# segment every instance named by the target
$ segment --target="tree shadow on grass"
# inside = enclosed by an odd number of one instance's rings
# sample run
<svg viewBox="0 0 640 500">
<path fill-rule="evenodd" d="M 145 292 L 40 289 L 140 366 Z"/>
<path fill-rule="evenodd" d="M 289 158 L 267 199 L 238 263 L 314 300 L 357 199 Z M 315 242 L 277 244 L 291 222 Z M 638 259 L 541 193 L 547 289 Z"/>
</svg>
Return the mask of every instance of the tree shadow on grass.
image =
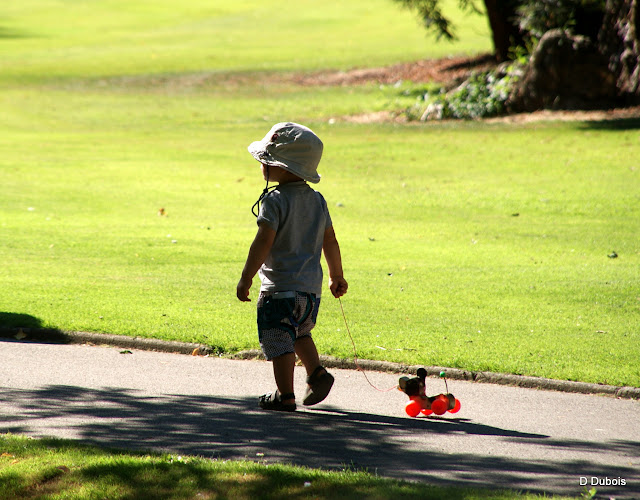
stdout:
<svg viewBox="0 0 640 500">
<path fill-rule="evenodd" d="M 198 463 L 188 462 L 161 463 L 152 465 L 131 463 L 95 465 L 82 471 L 82 478 L 92 482 L 100 481 L 104 478 L 116 479 L 120 484 L 126 484 L 130 492 L 130 498 L 141 499 L 175 498 L 176 490 L 202 492 L 200 496 L 208 499 L 212 493 L 214 498 L 245 498 L 249 499 L 272 498 L 285 498 L 371 499 L 373 490 L 377 499 L 413 498 L 421 500 L 439 498 L 466 498 L 462 496 L 450 495 L 445 496 L 425 494 L 426 487 L 412 487 L 408 488 L 395 484 L 384 486 L 378 484 L 372 488 L 371 481 L 364 478 L 341 481 L 337 478 L 318 484 L 317 480 L 307 475 L 277 467 L 266 467 L 246 466 L 244 475 L 241 470 L 238 475 L 225 475 L 222 470 L 207 468 Z M 309 490 L 303 485 L 309 480 Z M 176 485 L 186 485 L 181 488 Z"/>
<path fill-rule="evenodd" d="M 7 27 L 0 26 L 0 40 L 5 39 L 15 39 L 30 38 L 31 36 L 23 32 L 20 32 Z"/>
<path fill-rule="evenodd" d="M 63 331 L 53 328 L 43 328 L 42 321 L 38 318 L 28 314 L 22 313 L 13 313 L 0 311 L 0 342 L 6 339 L 22 341 L 36 341 L 42 343 L 69 343 L 69 338 Z"/>
<path fill-rule="evenodd" d="M 640 473 L 629 467 L 611 466 L 582 459 L 528 459 L 488 452 L 446 453 L 438 446 L 438 438 L 476 436 L 486 439 L 487 447 L 514 442 L 524 446 L 543 446 L 577 452 L 602 447 L 601 443 L 559 439 L 551 440 L 548 436 L 521 432 L 472 422 L 464 419 L 411 419 L 334 409 L 291 413 L 267 412 L 256 409 L 254 399 L 180 395 L 145 395 L 137 391 L 117 388 L 89 389 L 81 387 L 56 385 L 37 389 L 0 389 L 0 403 L 5 410 L 0 416 L 0 431 L 77 438 L 89 443 L 116 449 L 149 450 L 220 459 L 246 459 L 269 463 L 285 463 L 332 470 L 361 469 L 387 477 L 425 482 L 441 486 L 487 487 L 575 494 L 578 477 L 585 475 L 604 477 L 626 477 L 628 481 L 640 481 Z M 638 454 L 639 442 L 615 441 L 605 445 L 610 453 Z M 413 436 L 432 438 L 426 445 L 413 446 Z M 623 486 L 619 491 L 607 490 L 608 494 L 625 493 Z"/>
<path fill-rule="evenodd" d="M 12 313 L 0 311 L 0 327 L 4 330 L 23 328 L 30 329 L 42 328 L 42 324 L 41 320 L 31 315 L 22 313 Z"/>
<path fill-rule="evenodd" d="M 105 492 L 117 489 L 119 496 L 140 500 L 164 498 L 304 498 L 358 500 L 375 498 L 379 499 L 452 500 L 495 498 L 495 491 L 487 490 L 438 487 L 422 484 L 380 480 L 368 474 L 328 475 L 302 469 L 268 466 L 248 461 L 231 464 L 226 461 L 211 462 L 172 455 L 151 455 L 141 452 L 128 452 L 125 459 L 120 450 L 97 450 L 92 446 L 73 441 L 54 438 L 43 438 L 38 440 L 4 439 L 0 435 L 0 446 L 11 459 L 32 457 L 36 460 L 43 455 L 50 458 L 54 450 L 58 465 L 54 470 L 51 466 L 41 465 L 41 474 L 24 478 L 20 471 L 3 470 L 6 491 L 13 498 L 27 498 L 29 492 L 37 489 L 41 495 L 65 494 L 71 497 L 82 491 L 86 497 L 102 498 Z M 71 468 L 62 464 L 74 464 Z"/>
<path fill-rule="evenodd" d="M 42 320 L 29 314 L 4 312 L 0 311 L 0 343 L 4 340 L 32 342 L 37 342 L 43 344 L 68 344 L 72 342 L 70 336 L 63 331 L 56 328 L 45 328 L 42 324 Z"/>
<path fill-rule="evenodd" d="M 581 129 L 610 130 L 616 131 L 635 130 L 640 129 L 640 117 L 632 117 L 628 118 L 622 118 L 606 120 L 600 120 L 586 121 L 581 124 Z"/>
</svg>

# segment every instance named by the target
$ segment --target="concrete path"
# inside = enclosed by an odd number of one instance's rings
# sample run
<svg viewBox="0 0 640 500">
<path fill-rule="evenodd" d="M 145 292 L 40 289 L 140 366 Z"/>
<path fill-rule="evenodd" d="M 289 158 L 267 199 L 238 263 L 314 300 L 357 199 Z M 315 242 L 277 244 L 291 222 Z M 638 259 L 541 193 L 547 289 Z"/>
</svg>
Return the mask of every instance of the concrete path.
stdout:
<svg viewBox="0 0 640 500">
<path fill-rule="evenodd" d="M 227 459 L 247 459 L 269 463 L 286 462 L 312 467 L 365 469 L 380 476 L 422 481 L 432 484 L 497 488 L 502 487 L 540 492 L 576 495 L 595 485 L 599 498 L 640 498 L 640 401 L 449 380 L 449 388 L 462 403 L 462 410 L 453 416 L 409 418 L 403 410 L 408 397 L 394 389 L 384 393 L 372 388 L 360 371 L 332 369 L 337 384 L 325 403 L 290 414 L 261 411 L 257 406 L 257 396 L 274 388 L 270 363 L 132 350 L 128 352 L 120 348 L 22 342 L 0 339 L 0 432 L 69 438 L 104 446 L 151 450 Z M 396 386 L 398 374 L 366 372 L 370 380 L 381 390 Z M 444 392 L 442 379 L 428 378 L 428 394 Z M 305 373 L 301 367 L 295 372 L 298 395 L 303 395 Z"/>
</svg>

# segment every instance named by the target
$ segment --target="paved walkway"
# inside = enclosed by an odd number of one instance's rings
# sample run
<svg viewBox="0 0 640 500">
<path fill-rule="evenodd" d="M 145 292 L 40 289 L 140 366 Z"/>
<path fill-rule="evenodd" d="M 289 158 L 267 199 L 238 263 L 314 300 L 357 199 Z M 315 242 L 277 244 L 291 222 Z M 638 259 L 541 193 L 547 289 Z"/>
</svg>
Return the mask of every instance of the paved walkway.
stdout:
<svg viewBox="0 0 640 500">
<path fill-rule="evenodd" d="M 382 476 L 422 481 L 432 484 L 497 488 L 502 487 L 550 493 L 578 495 L 584 490 L 580 482 L 597 483 L 598 497 L 640 498 L 640 401 L 603 396 L 566 393 L 451 380 L 448 387 L 463 404 L 459 414 L 432 418 L 410 418 L 403 412 L 407 397 L 399 391 L 379 392 L 370 386 L 360 371 L 332 369 L 337 384 L 325 402 L 289 415 L 257 409 L 257 395 L 273 389 L 270 362 L 243 361 L 136 350 L 124 354 L 122 348 L 36 343 L 0 339 L 0 431 L 76 439 L 105 446 L 155 450 L 214 458 L 259 460 L 268 463 L 285 462 L 321 468 L 361 468 Z M 396 386 L 398 374 L 367 372 L 369 379 L 381 389 Z M 442 393 L 445 384 L 437 378 L 428 378 L 428 394 Z M 300 367 L 296 372 L 297 392 L 303 394 L 305 372 Z"/>
</svg>

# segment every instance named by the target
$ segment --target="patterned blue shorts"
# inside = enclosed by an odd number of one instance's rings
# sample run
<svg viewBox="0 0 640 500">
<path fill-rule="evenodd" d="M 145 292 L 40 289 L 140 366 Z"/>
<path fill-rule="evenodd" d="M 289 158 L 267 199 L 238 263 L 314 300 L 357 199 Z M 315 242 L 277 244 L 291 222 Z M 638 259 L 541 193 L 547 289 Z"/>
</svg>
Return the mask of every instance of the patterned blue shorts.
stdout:
<svg viewBox="0 0 640 500">
<path fill-rule="evenodd" d="M 315 325 L 321 299 L 314 294 L 301 292 L 261 292 L 257 302 L 257 321 L 260 345 L 267 361 L 284 354 L 295 352 L 294 343 L 299 338 L 311 335 L 311 331 Z"/>
</svg>

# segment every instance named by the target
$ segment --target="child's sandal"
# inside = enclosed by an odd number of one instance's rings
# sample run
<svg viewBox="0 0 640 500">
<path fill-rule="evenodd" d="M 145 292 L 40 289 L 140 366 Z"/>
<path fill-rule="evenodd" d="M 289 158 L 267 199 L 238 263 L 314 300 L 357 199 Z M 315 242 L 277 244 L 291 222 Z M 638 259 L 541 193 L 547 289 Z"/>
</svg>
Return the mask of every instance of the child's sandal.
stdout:
<svg viewBox="0 0 640 500">
<path fill-rule="evenodd" d="M 317 404 L 324 400 L 328 395 L 334 382 L 334 377 L 326 371 L 325 367 L 318 366 L 311 375 L 307 377 L 307 383 L 308 385 L 303 402 L 304 406 L 309 406 Z M 319 374 L 323 369 L 325 373 Z"/>
<path fill-rule="evenodd" d="M 266 394 L 259 397 L 259 404 L 260 408 L 267 410 L 292 412 L 296 411 L 296 404 L 294 403 L 285 404 L 281 401 L 289 399 L 295 399 L 295 393 L 288 393 L 281 396 L 277 390 L 275 392 Z"/>
</svg>

